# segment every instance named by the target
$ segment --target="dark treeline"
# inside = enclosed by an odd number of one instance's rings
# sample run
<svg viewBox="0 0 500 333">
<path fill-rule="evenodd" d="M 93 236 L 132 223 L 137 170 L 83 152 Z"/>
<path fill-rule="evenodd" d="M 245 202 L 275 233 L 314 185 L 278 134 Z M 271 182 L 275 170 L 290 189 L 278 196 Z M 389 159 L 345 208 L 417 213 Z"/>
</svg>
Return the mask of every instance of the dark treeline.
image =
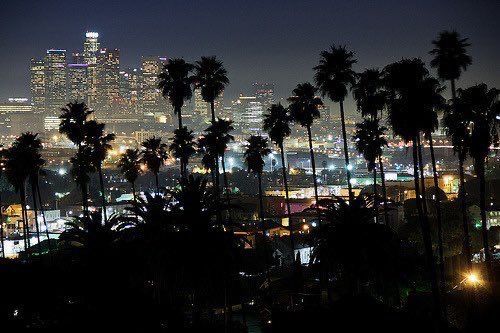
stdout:
<svg viewBox="0 0 500 333">
<path fill-rule="evenodd" d="M 233 122 L 217 116 L 214 103 L 230 82 L 222 61 L 214 57 L 203 57 L 192 65 L 182 59 L 170 59 L 159 76 L 159 88 L 178 116 L 178 126 L 168 144 L 155 136 L 122 153 L 117 164 L 118 171 L 131 188 L 132 196 L 125 213 L 107 216 L 108 196 L 103 166 L 115 138 L 84 103 L 72 101 L 61 109 L 59 130 L 76 146 L 71 162 L 71 177 L 80 192 L 81 215 L 73 219 L 57 240 L 49 233 L 46 223 L 30 228 L 27 208 L 30 204 L 36 217 L 45 208 L 39 180 L 46 176 L 42 155 L 43 145 L 37 134 L 25 133 L 1 151 L 1 174 L 17 193 L 22 211 L 20 218 L 23 251 L 17 259 L 5 259 L 3 222 L 0 229 L 3 262 L 0 266 L 0 280 L 5 290 L 0 302 L 0 318 L 7 331 L 35 328 L 72 331 L 98 329 L 155 332 L 247 332 L 252 322 L 258 321 L 265 332 L 323 331 L 322 326 L 353 331 L 376 329 L 390 331 L 476 331 L 489 324 L 497 301 L 498 266 L 494 261 L 487 222 L 485 169 L 493 146 L 497 146 L 500 114 L 499 90 L 483 83 L 458 89 L 460 76 L 472 63 L 468 40 L 455 32 L 443 31 L 433 43 L 431 67 L 438 73 L 435 78 L 424 62 L 417 58 L 401 59 L 382 68 L 371 68 L 355 73 L 356 54 L 344 46 L 334 45 L 320 54 L 319 63 L 314 68 L 314 83 L 298 83 L 286 105 L 273 104 L 263 117 L 263 131 L 268 136 L 251 135 L 243 153 L 248 172 L 257 178 L 258 214 L 252 222 L 238 220 L 243 207 L 232 190 L 224 157 L 232 140 Z M 339 106 L 348 197 L 323 198 L 319 196 L 312 132 L 324 99 L 329 99 Z M 388 132 L 404 141 L 412 158 L 415 198 L 408 200 L 416 216 L 405 224 L 418 228 L 418 242 L 403 237 L 390 222 L 396 206 L 388 197 L 384 172 L 384 154 Z M 447 243 L 444 202 L 438 191 L 438 168 L 435 157 L 433 135 L 442 126 L 453 144 L 460 176 L 459 209 L 453 224 L 460 227 L 460 272 L 447 273 L 445 249 Z M 294 124 L 303 127 L 308 137 L 315 204 L 301 213 L 317 227 L 309 230 L 309 224 L 294 225 L 289 192 L 290 173 L 285 164 L 286 141 Z M 288 226 L 282 226 L 282 236 L 268 234 L 277 222 L 266 215 L 264 204 L 264 165 L 272 143 L 279 148 L 282 167 L 278 173 L 284 188 Z M 211 123 L 198 139 L 182 122 L 182 109 L 196 87 L 211 109 Z M 464 162 L 471 157 L 478 184 L 482 247 L 472 247 Z M 374 180 L 372 193 L 354 195 L 348 149 L 349 139 L 364 158 Z M 352 93 L 362 119 L 351 139 L 346 131 L 344 100 Z M 179 175 L 173 186 L 164 187 L 161 170 L 170 155 L 179 162 Z M 430 195 L 424 179 L 424 157 L 430 156 L 435 195 Z M 147 172 L 154 178 L 154 186 L 142 194 L 137 188 L 137 181 Z M 206 171 L 205 175 L 190 174 L 189 161 L 198 154 Z M 300 250 L 311 248 L 310 262 L 301 262 Z M 484 261 L 473 264 L 473 251 L 483 253 Z M 93 178 L 98 180 L 98 192 L 91 190 Z M 442 96 L 448 84 L 452 99 Z M 37 245 L 30 245 L 31 233 L 37 238 Z"/>
</svg>

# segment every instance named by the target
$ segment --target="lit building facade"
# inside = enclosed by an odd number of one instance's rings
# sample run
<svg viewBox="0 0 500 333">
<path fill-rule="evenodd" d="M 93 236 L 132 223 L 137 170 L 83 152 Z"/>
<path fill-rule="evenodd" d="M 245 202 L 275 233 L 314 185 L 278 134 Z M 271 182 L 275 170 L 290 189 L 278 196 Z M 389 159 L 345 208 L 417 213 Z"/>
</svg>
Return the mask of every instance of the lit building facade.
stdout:
<svg viewBox="0 0 500 333">
<path fill-rule="evenodd" d="M 95 108 L 96 116 L 100 118 L 113 115 L 114 112 L 119 105 L 120 93 L 120 68 L 119 70 L 120 62 L 120 54 L 118 49 L 109 50 L 107 49 L 101 49 L 98 54 L 97 59 L 97 82 L 96 80 L 97 98 Z"/>
<path fill-rule="evenodd" d="M 31 102 L 33 106 L 33 112 L 40 114 L 45 111 L 45 64 L 43 60 L 39 59 L 31 59 L 30 68 L 30 84 Z"/>
<path fill-rule="evenodd" d="M 67 102 L 67 94 L 66 90 L 67 86 L 66 63 L 66 50 L 56 50 L 52 49 L 47 51 L 45 59 L 45 103 L 46 101 L 45 112 L 48 115 L 58 115 L 60 110 Z"/>
</svg>

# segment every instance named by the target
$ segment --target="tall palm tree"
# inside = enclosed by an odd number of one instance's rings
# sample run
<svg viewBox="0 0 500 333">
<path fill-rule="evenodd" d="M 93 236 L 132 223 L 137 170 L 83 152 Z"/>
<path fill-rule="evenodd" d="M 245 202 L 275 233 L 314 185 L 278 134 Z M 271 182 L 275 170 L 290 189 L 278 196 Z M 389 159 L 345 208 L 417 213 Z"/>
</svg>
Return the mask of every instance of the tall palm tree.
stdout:
<svg viewBox="0 0 500 333">
<path fill-rule="evenodd" d="M 39 152 L 42 146 L 40 139 L 37 138 L 37 134 L 27 132 L 16 138 L 11 147 L 5 151 L 5 171 L 7 179 L 14 187 L 20 196 L 24 243 L 25 252 L 30 245 L 29 225 L 28 216 L 26 208 L 26 182 L 28 177 L 32 176 L 34 172 L 38 172 L 44 162 Z M 37 221 L 35 221 L 38 240 L 40 244 L 39 230 Z M 35 211 L 35 220 L 37 217 Z"/>
<path fill-rule="evenodd" d="M 265 165 L 264 158 L 272 152 L 268 147 L 268 143 L 267 139 L 261 136 L 253 135 L 248 138 L 248 143 L 245 150 L 244 155 L 245 163 L 247 164 L 248 172 L 254 173 L 258 177 L 259 199 L 259 203 L 260 219 L 264 229 L 264 208 L 263 204 L 262 183 L 262 176 L 264 165 Z"/>
<path fill-rule="evenodd" d="M 356 124 L 356 133 L 353 139 L 355 143 L 357 151 L 364 157 L 367 162 L 368 171 L 372 171 L 374 182 L 373 186 L 374 200 L 374 205 L 375 217 L 378 221 L 377 175 L 376 167 L 377 161 L 382 156 L 383 147 L 387 146 L 387 142 L 384 136 L 387 129 L 379 124 L 379 120 L 376 118 L 371 119 L 365 118 L 362 122 Z M 386 215 L 386 225 L 388 220 Z"/>
<path fill-rule="evenodd" d="M 152 172 L 155 178 L 156 192 L 158 195 L 160 192 L 158 175 L 161 167 L 168 158 L 167 145 L 161 142 L 161 138 L 157 138 L 153 136 L 153 137 L 145 140 L 142 144 L 141 162 L 144 163 L 148 170 Z"/>
<path fill-rule="evenodd" d="M 470 45 L 467 38 L 463 38 L 455 31 L 442 31 L 436 40 L 431 43 L 436 47 L 428 53 L 435 57 L 431 60 L 431 67 L 437 68 L 439 79 L 450 81 L 452 95 L 452 99 L 455 100 L 456 96 L 456 92 L 455 81 L 460 78 L 462 71 L 465 71 L 472 62 L 472 58 L 467 53 L 467 49 Z"/>
<path fill-rule="evenodd" d="M 466 158 L 466 148 L 462 141 L 466 135 L 466 129 L 461 126 L 463 120 L 454 117 L 459 115 L 460 111 L 456 109 L 456 81 L 460 78 L 462 71 L 465 71 L 472 62 L 472 58 L 467 53 L 467 49 L 470 45 L 467 38 L 462 38 L 456 31 L 442 31 L 439 35 L 437 39 L 432 42 L 435 47 L 429 53 L 434 56 L 431 62 L 431 67 L 437 68 L 439 78 L 444 81 L 450 81 L 452 97 L 452 108 L 447 109 L 452 113 L 445 116 L 444 126 L 445 124 L 448 134 L 451 138 L 459 161 L 460 185 L 460 192 L 459 190 L 462 218 L 462 223 L 464 231 L 464 251 L 469 272 L 471 268 L 471 261 L 470 238 L 468 228 L 464 173 L 463 164 Z"/>
<path fill-rule="evenodd" d="M 499 97 L 500 95 L 500 90 L 493 88 L 489 89 L 487 85 L 483 83 L 464 89 L 458 89 L 458 100 L 469 108 L 468 117 L 469 115 L 470 137 L 469 153 L 473 160 L 476 174 L 479 180 L 480 190 L 480 205 L 482 226 L 481 226 L 486 265 L 490 281 L 494 282 L 495 279 L 492 268 L 492 255 L 490 249 L 488 238 L 488 229 L 486 215 L 486 191 L 485 168 L 491 147 L 499 145 L 500 105 Z"/>
<path fill-rule="evenodd" d="M 327 97 L 334 102 L 339 103 L 342 129 L 342 134 L 344 145 L 344 153 L 348 187 L 350 200 L 354 199 L 350 180 L 351 176 L 349 168 L 349 161 L 347 137 L 345 124 L 344 101 L 347 96 L 349 88 L 352 88 L 356 81 L 356 73 L 352 70 L 352 66 L 357 62 L 352 51 L 348 51 L 344 46 L 338 46 L 332 45 L 329 51 L 321 51 L 319 64 L 314 67 L 315 72 L 315 82 L 323 97 Z"/>
<path fill-rule="evenodd" d="M 371 120 L 379 120 L 383 119 L 383 111 L 387 102 L 387 93 L 384 89 L 384 85 L 382 72 L 377 69 L 367 69 L 358 75 L 358 79 L 353 89 L 353 95 L 357 105 L 358 110 L 362 116 Z M 387 198 L 384 169 L 382 159 L 382 155 L 378 155 L 378 164 L 380 171 L 384 204 L 384 210 L 385 224 L 389 223 L 388 216 L 388 207 Z"/>
<path fill-rule="evenodd" d="M 196 152 L 196 144 L 194 138 L 193 131 L 188 130 L 185 126 L 181 128 L 174 131 L 174 137 L 172 138 L 172 142 L 168 148 L 174 157 L 180 160 L 180 167 L 181 177 L 183 178 L 187 177 L 187 167 L 189 160 Z"/>
<path fill-rule="evenodd" d="M 291 131 L 290 126 L 291 118 L 288 110 L 279 103 L 271 105 L 264 116 L 263 124 L 263 128 L 268 134 L 270 138 L 280 149 L 283 182 L 285 190 L 285 198 L 287 209 L 287 215 L 289 223 L 291 247 L 293 252 L 295 248 L 293 234 L 293 229 L 291 223 L 291 213 L 287 175 L 287 168 L 285 162 L 284 140 L 290 135 Z M 295 259 L 292 255 L 292 260 L 296 260 Z"/>
<path fill-rule="evenodd" d="M 104 221 L 107 221 L 106 201 L 106 197 L 104 179 L 102 167 L 103 163 L 107 157 L 108 153 L 112 148 L 111 143 L 115 138 L 115 134 L 111 133 L 105 133 L 105 124 L 97 122 L 94 119 L 85 123 L 85 144 L 90 147 L 92 154 L 92 159 L 91 161 L 98 173 L 101 193 L 101 198 Z"/>
<path fill-rule="evenodd" d="M 194 83 L 196 88 L 201 89 L 201 95 L 204 101 L 210 104 L 212 122 L 216 122 L 215 106 L 214 104 L 216 99 L 222 94 L 225 88 L 230 83 L 227 75 L 227 71 L 224 67 L 222 61 L 218 60 L 215 56 L 210 56 L 208 57 L 202 57 L 195 65 Z"/>
<path fill-rule="evenodd" d="M 84 217 L 89 217 L 89 209 L 88 204 L 89 200 L 88 187 L 90 180 L 90 174 L 96 172 L 95 166 L 92 162 L 92 151 L 90 147 L 86 146 L 81 146 L 77 151 L 75 155 L 70 159 L 72 165 L 71 172 L 73 179 L 80 189 L 81 190 L 83 213 Z"/>
<path fill-rule="evenodd" d="M 182 109 L 184 102 L 191 99 L 192 95 L 191 85 L 192 81 L 190 74 L 193 68 L 193 65 L 186 62 L 182 59 L 178 58 L 169 59 L 168 63 L 164 65 L 163 70 L 158 77 L 159 81 L 158 86 L 164 98 L 167 98 L 170 102 L 174 110 L 174 112 L 178 117 L 178 128 L 182 129 Z"/>
<path fill-rule="evenodd" d="M 420 166 L 418 157 L 419 147 L 418 143 L 422 128 L 422 116 L 426 106 L 422 97 L 422 88 L 424 80 L 428 77 L 428 72 L 420 59 L 404 59 L 398 62 L 387 65 L 384 69 L 384 79 L 386 88 L 388 91 L 388 119 L 394 135 L 399 136 L 407 143 L 412 142 L 412 149 L 414 176 L 414 182 L 419 220 L 421 225 L 427 268 L 429 275 L 434 303 L 434 314 L 437 320 L 441 314 L 440 296 L 439 287 L 436 276 L 436 270 L 434 262 L 430 229 L 428 217 L 424 211 L 425 189 L 419 187 L 419 171 L 423 170 Z"/>
<path fill-rule="evenodd" d="M 234 141 L 234 137 L 231 133 L 234 129 L 233 125 L 233 121 L 217 118 L 215 122 L 214 122 L 205 130 L 205 134 L 209 137 L 208 141 L 214 144 L 212 148 L 218 161 L 219 157 L 220 157 L 222 167 L 224 184 L 226 196 L 229 202 L 229 194 L 230 190 L 228 181 L 227 176 L 225 162 L 225 153 L 230 142 Z"/>
<path fill-rule="evenodd" d="M 133 199 L 134 203 L 137 202 L 135 182 L 141 173 L 140 155 L 140 151 L 137 149 L 127 149 L 121 156 L 117 164 L 121 174 L 122 174 L 126 181 L 130 183 L 132 187 Z"/>
<path fill-rule="evenodd" d="M 459 166 L 459 178 L 460 184 L 459 191 L 459 195 L 461 210 L 462 222 L 462 226 L 464 234 L 463 243 L 463 253 L 465 257 L 468 271 L 471 271 L 472 267 L 471 246 L 471 240 L 469 232 L 469 223 L 466 199 L 464 163 L 467 158 L 467 156 L 470 144 L 470 136 L 469 125 L 470 115 L 468 115 L 470 109 L 466 104 L 461 102 L 460 99 L 456 99 L 454 103 L 453 107 L 447 109 L 442 120 L 442 125 L 453 146 L 454 151 L 458 158 Z"/>
<path fill-rule="evenodd" d="M 312 142 L 312 138 L 311 127 L 315 119 L 320 118 L 319 106 L 323 105 L 321 99 L 315 95 L 317 89 L 311 84 L 306 82 L 298 85 L 293 91 L 293 96 L 288 99 L 291 103 L 289 107 L 291 117 L 294 121 L 307 129 L 310 155 L 313 176 L 313 180 L 315 195 L 315 200 L 317 204 L 319 201 L 318 191 L 314 153 Z M 319 215 L 317 219 L 321 219 Z"/>
</svg>

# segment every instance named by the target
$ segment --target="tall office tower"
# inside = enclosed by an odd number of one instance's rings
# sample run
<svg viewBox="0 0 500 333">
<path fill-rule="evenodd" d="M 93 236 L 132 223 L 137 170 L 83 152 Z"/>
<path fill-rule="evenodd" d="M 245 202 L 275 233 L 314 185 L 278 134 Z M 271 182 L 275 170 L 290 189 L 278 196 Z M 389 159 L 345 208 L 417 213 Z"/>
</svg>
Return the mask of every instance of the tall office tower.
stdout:
<svg viewBox="0 0 500 333">
<path fill-rule="evenodd" d="M 30 72 L 30 82 L 31 102 L 33 106 L 33 112 L 39 114 L 43 113 L 45 110 L 45 64 L 43 60 L 35 59 L 31 59 Z"/>
<path fill-rule="evenodd" d="M 138 89 L 138 73 L 137 69 L 132 69 L 128 68 L 120 71 L 120 103 L 124 112 L 128 114 L 137 113 Z"/>
<path fill-rule="evenodd" d="M 161 93 L 158 87 L 158 76 L 161 72 L 164 64 L 165 64 L 167 59 L 153 56 L 144 56 L 141 61 L 141 72 L 139 98 L 140 108 L 143 114 L 153 116 L 162 113 L 164 114 L 167 106 L 161 95 Z"/>
<path fill-rule="evenodd" d="M 262 103 L 254 96 L 246 96 L 240 95 L 238 99 L 235 104 L 235 110 L 238 114 L 236 118 L 238 121 L 238 126 L 243 134 L 247 134 L 252 135 L 258 134 L 262 132 L 262 125 L 264 109 Z"/>
<path fill-rule="evenodd" d="M 273 83 L 259 83 L 257 82 L 252 84 L 252 90 L 253 96 L 255 96 L 257 101 L 261 103 L 264 110 L 266 110 L 271 104 L 275 103 L 274 91 L 274 87 L 275 88 Z"/>
<path fill-rule="evenodd" d="M 194 89 L 193 93 L 194 103 L 194 115 L 199 118 L 201 119 L 210 118 L 210 104 L 204 101 L 201 94 L 201 89 L 197 88 L 198 89 Z"/>
<path fill-rule="evenodd" d="M 111 116 L 117 109 L 119 102 L 120 96 L 119 51 L 118 49 L 111 50 L 105 49 L 101 49 L 98 54 L 97 59 L 97 74 L 96 89 L 97 91 L 95 109 L 97 117 L 102 117 Z"/>
<path fill-rule="evenodd" d="M 75 101 L 88 103 L 88 65 L 84 63 L 72 63 L 68 65 L 68 99 L 73 102 Z"/>
<path fill-rule="evenodd" d="M 45 59 L 45 100 L 46 104 L 45 111 L 46 116 L 59 115 L 61 108 L 68 102 L 67 99 L 66 89 L 67 85 L 66 60 L 66 50 L 56 50 L 52 49 L 47 51 Z"/>
<path fill-rule="evenodd" d="M 96 103 L 97 97 L 97 55 L 100 48 L 99 38 L 99 34 L 96 32 L 86 32 L 84 45 L 83 52 L 84 64 L 85 62 L 88 66 L 87 70 L 88 74 L 88 104 L 90 108 L 94 108 Z"/>
</svg>

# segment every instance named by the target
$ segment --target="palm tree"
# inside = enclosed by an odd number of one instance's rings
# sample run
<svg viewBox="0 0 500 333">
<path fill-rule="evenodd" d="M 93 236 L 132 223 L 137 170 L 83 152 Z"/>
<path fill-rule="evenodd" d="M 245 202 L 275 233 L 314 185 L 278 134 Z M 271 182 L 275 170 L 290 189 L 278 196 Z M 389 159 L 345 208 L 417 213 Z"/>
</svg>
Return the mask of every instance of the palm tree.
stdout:
<svg viewBox="0 0 500 333">
<path fill-rule="evenodd" d="M 359 74 L 356 84 L 353 88 L 353 96 L 356 101 L 358 110 L 362 116 L 371 120 L 381 120 L 383 117 L 383 111 L 387 102 L 387 94 L 384 88 L 383 76 L 381 71 L 377 69 L 367 69 Z M 385 224 L 389 223 L 388 216 L 388 207 L 384 169 L 382 159 L 382 155 L 378 155 L 378 163 L 380 171 L 382 186 L 384 205 L 384 210 Z"/>
<path fill-rule="evenodd" d="M 92 110 L 89 110 L 85 103 L 73 102 L 69 102 L 65 107 L 61 109 L 62 114 L 58 117 L 61 121 L 59 127 L 59 132 L 67 136 L 69 140 L 75 144 L 79 149 L 82 144 L 85 138 L 85 125 L 89 117 L 93 112 Z"/>
<path fill-rule="evenodd" d="M 24 242 L 25 252 L 30 245 L 29 224 L 26 208 L 26 181 L 28 177 L 32 178 L 33 174 L 39 171 L 44 162 L 39 152 L 42 146 L 40 139 L 37 138 L 37 134 L 27 132 L 16 138 L 11 147 L 5 151 L 5 171 L 8 181 L 13 185 L 15 189 L 20 195 L 23 229 Z M 39 230 L 37 220 L 35 222 L 38 241 L 40 244 Z M 37 219 L 37 210 L 35 213 L 35 220 Z M 34 184 L 33 180 L 31 183 Z"/>
<path fill-rule="evenodd" d="M 185 126 L 181 128 L 174 131 L 174 137 L 172 138 L 172 142 L 168 148 L 174 157 L 180 160 L 180 167 L 181 177 L 183 178 L 187 177 L 187 167 L 189 160 L 196 152 L 196 144 L 194 138 L 193 131 L 188 130 Z"/>
<path fill-rule="evenodd" d="M 464 120 L 458 118 L 460 111 L 456 110 L 456 89 L 455 85 L 456 81 L 472 62 L 471 58 L 467 53 L 467 47 L 471 45 L 467 42 L 467 38 L 461 38 L 457 32 L 453 31 L 442 31 L 439 35 L 437 39 L 431 43 L 436 47 L 429 53 L 435 57 L 431 61 L 431 67 L 437 68 L 439 78 L 444 81 L 446 80 L 450 81 L 452 97 L 452 108 L 447 110 L 451 113 L 445 115 L 443 121 L 448 133 L 452 140 L 459 161 L 460 183 L 460 197 L 462 217 L 462 221 L 464 232 L 464 250 L 469 272 L 471 268 L 471 261 L 470 238 L 468 229 L 465 185 L 463 164 L 466 158 L 466 147 L 463 143 L 466 136 L 466 129 L 462 125 Z"/>
<path fill-rule="evenodd" d="M 265 165 L 264 158 L 272 152 L 268 147 L 268 143 L 267 139 L 261 136 L 253 135 L 249 137 L 247 146 L 244 155 L 245 163 L 247 164 L 248 172 L 254 173 L 258 179 L 260 221 L 261 219 L 262 228 L 264 228 L 264 208 L 263 204 L 262 183 L 262 176 L 264 165 Z"/>
<path fill-rule="evenodd" d="M 227 75 L 227 71 L 224 67 L 222 61 L 218 60 L 214 55 L 209 57 L 202 57 L 195 65 L 194 83 L 196 88 L 201 89 L 201 95 L 204 101 L 210 104 L 211 111 L 212 123 L 216 121 L 216 117 L 214 103 L 217 98 L 222 94 L 225 88 L 230 83 Z"/>
<path fill-rule="evenodd" d="M 91 148 L 92 155 L 92 159 L 91 161 L 98 173 L 100 185 L 102 206 L 104 221 L 107 221 L 106 200 L 105 188 L 102 165 L 112 147 L 110 143 L 115 139 L 115 135 L 111 133 L 105 134 L 105 124 L 97 122 L 94 120 L 86 122 L 84 129 L 85 129 L 85 144 Z"/>
<path fill-rule="evenodd" d="M 158 176 L 160 168 L 163 164 L 168 158 L 167 145 L 161 142 L 161 138 L 157 138 L 153 136 L 153 137 L 145 140 L 142 144 L 141 163 L 143 163 L 147 168 L 150 171 L 154 174 L 156 187 L 156 193 L 159 194 L 160 193 Z"/>
<path fill-rule="evenodd" d="M 264 116 L 263 124 L 263 128 L 268 134 L 271 140 L 278 146 L 280 150 L 282 169 L 282 174 L 285 191 L 285 198 L 287 209 L 287 215 L 289 222 L 291 247 L 293 252 L 295 248 L 294 244 L 293 231 L 291 223 L 291 213 L 287 175 L 287 168 L 285 162 L 285 157 L 284 142 L 285 138 L 289 136 L 291 132 L 290 126 L 291 118 L 289 112 L 280 103 L 271 105 Z M 292 259 L 295 260 L 295 259 L 292 255 Z"/>
<path fill-rule="evenodd" d="M 455 154 L 457 154 L 459 165 L 459 175 L 460 183 L 459 194 L 462 219 L 462 226 L 464 234 L 463 245 L 463 252 L 467 266 L 468 271 L 471 271 L 472 267 L 471 246 L 471 240 L 469 232 L 469 225 L 466 198 L 464 165 L 468 152 L 470 144 L 469 121 L 470 117 L 467 113 L 470 111 L 466 104 L 461 102 L 460 99 L 456 99 L 452 108 L 448 108 L 444 114 L 442 121 L 442 125 L 447 135 L 451 140 Z"/>
<path fill-rule="evenodd" d="M 230 189 L 227 177 L 226 169 L 225 164 L 225 152 L 230 142 L 234 141 L 234 136 L 230 134 L 234 129 L 233 125 L 233 121 L 217 118 L 205 131 L 207 137 L 209 138 L 208 141 L 213 143 L 213 147 L 211 149 L 214 153 L 216 159 L 218 159 L 220 155 L 223 173 L 223 178 L 226 196 L 229 205 L 229 197 Z"/>
<path fill-rule="evenodd" d="M 173 59 L 169 59 L 168 63 L 164 65 L 162 73 L 160 73 L 158 77 L 159 81 L 158 86 L 164 98 L 167 98 L 170 102 L 174 110 L 174 112 L 178 117 L 178 128 L 182 129 L 182 108 L 185 101 L 191 99 L 192 95 L 191 85 L 192 81 L 190 74 L 193 68 L 192 64 L 187 63 L 182 59 L 177 58 Z"/>
<path fill-rule="evenodd" d="M 431 67 L 437 68 L 439 79 L 450 81 L 453 102 L 456 97 L 456 92 L 455 81 L 460 78 L 462 71 L 465 71 L 472 62 L 472 58 L 467 53 L 467 49 L 470 45 L 467 38 L 463 38 L 455 31 L 442 31 L 436 40 L 431 43 L 436 47 L 428 53 L 435 57 L 431 60 Z"/>
<path fill-rule="evenodd" d="M 349 168 L 349 161 L 347 137 L 345 124 L 344 105 L 344 101 L 347 96 L 349 88 L 352 88 L 356 81 L 356 73 L 352 70 L 352 66 L 357 62 L 352 51 L 348 51 L 344 46 L 338 46 L 332 45 L 329 51 L 321 51 L 319 64 L 314 67 L 315 72 L 315 82 L 323 97 L 328 97 L 334 102 L 339 103 L 341 119 L 343 141 L 344 143 L 344 153 L 348 187 L 350 200 L 354 199 L 350 180 L 351 176 Z"/>
<path fill-rule="evenodd" d="M 311 127 L 315 119 L 320 117 L 319 107 L 323 104 L 320 98 L 315 96 L 317 89 L 309 83 L 298 84 L 293 91 L 293 96 L 288 99 L 291 103 L 289 107 L 291 117 L 294 121 L 307 129 L 310 155 L 313 177 L 313 181 L 315 193 L 315 200 L 317 204 L 319 200 L 314 153 L 312 142 L 312 138 Z"/>
<path fill-rule="evenodd" d="M 378 220 L 378 209 L 377 186 L 377 176 L 376 167 L 377 161 L 381 156 L 383 147 L 387 146 L 387 142 L 384 136 L 387 129 L 379 124 L 379 120 L 377 118 L 371 119 L 365 118 L 362 122 L 356 124 L 356 133 L 353 139 L 355 143 L 357 151 L 364 157 L 367 162 L 368 171 L 372 171 L 374 182 L 373 186 L 375 218 Z M 386 214 L 386 225 L 388 221 Z"/>
<path fill-rule="evenodd" d="M 425 188 L 420 188 L 419 183 L 419 171 L 423 170 L 419 161 L 418 155 L 419 149 L 419 139 L 422 129 L 423 122 L 422 120 L 426 107 L 425 101 L 422 97 L 422 89 L 423 83 L 428 76 L 428 72 L 420 59 L 404 59 L 398 62 L 387 65 L 384 70 L 384 79 L 386 88 L 388 91 L 388 118 L 394 135 L 399 136 L 407 143 L 412 142 L 412 147 L 414 178 L 414 182 L 419 220 L 421 226 L 427 265 L 427 270 L 429 274 L 435 306 L 434 313 L 436 319 L 440 318 L 441 313 L 439 288 L 436 277 L 436 272 L 433 255 L 430 228 L 427 214 L 424 211 L 424 205 L 422 198 L 426 198 L 425 193 Z"/>
<path fill-rule="evenodd" d="M 135 183 L 137 179 L 141 173 L 140 152 L 138 149 L 127 149 L 121 156 L 118 162 L 118 167 L 125 180 L 130 183 L 132 187 L 133 199 L 134 202 L 137 202 L 136 195 L 136 190 Z"/>
<path fill-rule="evenodd" d="M 482 227 L 481 225 L 486 266 L 490 281 L 494 282 L 495 278 L 492 269 L 492 258 L 488 238 L 488 229 L 486 215 L 486 195 L 485 168 L 491 147 L 499 145 L 500 105 L 499 97 L 500 95 L 500 90 L 494 88 L 488 89 L 487 85 L 483 83 L 464 89 L 458 89 L 458 100 L 466 106 L 470 110 L 466 113 L 469 117 L 470 137 L 469 153 L 473 160 L 476 174 L 479 180 L 480 190 L 480 204 Z"/>
<path fill-rule="evenodd" d="M 88 185 L 90 181 L 90 174 L 96 171 L 95 166 L 92 162 L 93 157 L 91 148 L 87 146 L 81 146 L 77 151 L 75 155 L 70 159 L 72 166 L 71 170 L 71 174 L 75 182 L 81 190 L 82 199 L 83 215 L 88 218 L 89 214 L 89 210 L 88 203 L 89 199 L 88 190 Z"/>
</svg>

